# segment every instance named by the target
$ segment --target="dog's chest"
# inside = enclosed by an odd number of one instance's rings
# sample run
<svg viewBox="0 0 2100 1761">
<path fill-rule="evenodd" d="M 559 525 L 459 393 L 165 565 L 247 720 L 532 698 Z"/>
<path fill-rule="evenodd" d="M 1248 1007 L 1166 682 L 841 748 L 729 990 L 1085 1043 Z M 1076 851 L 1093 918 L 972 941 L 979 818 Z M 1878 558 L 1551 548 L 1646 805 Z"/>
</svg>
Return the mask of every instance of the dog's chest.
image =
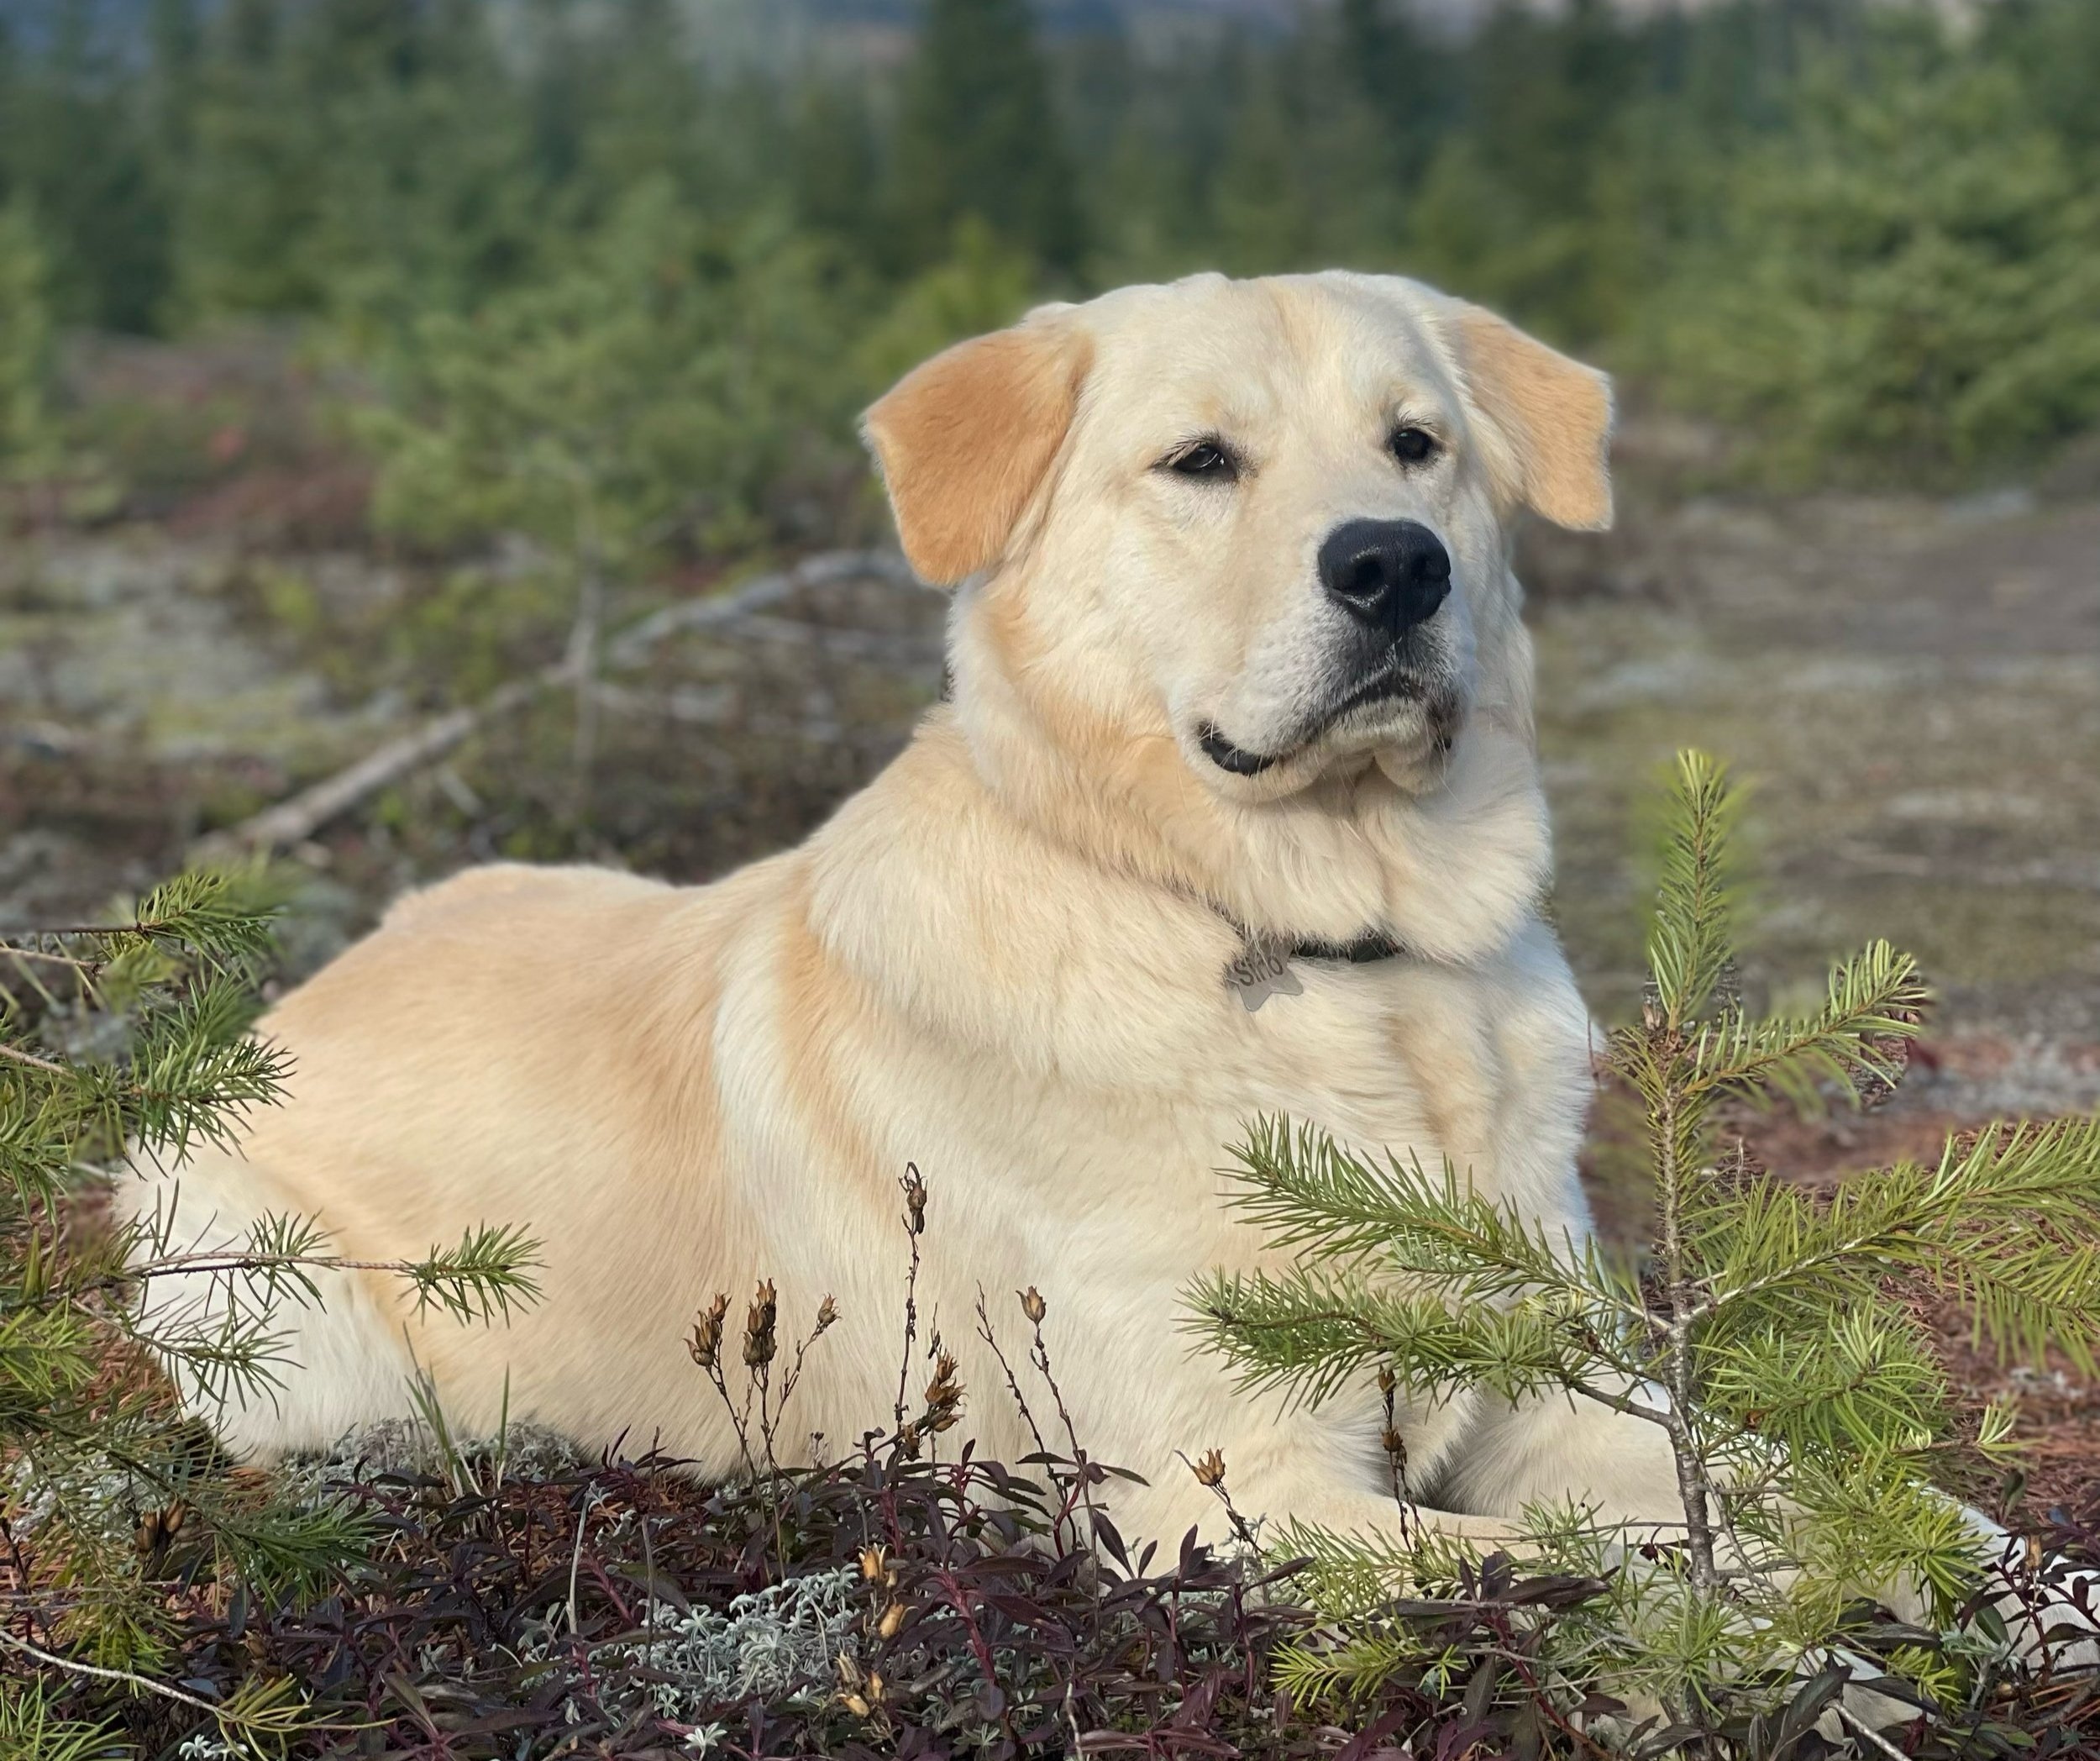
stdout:
<svg viewBox="0 0 2100 1761">
<path fill-rule="evenodd" d="M 1239 1004 L 1214 1082 L 1205 1085 L 1222 1120 L 1285 1114 L 1363 1149 L 1414 1155 L 1432 1169 L 1446 1157 L 1484 1188 L 1530 1200 L 1572 1154 L 1588 1102 L 1588 1019 L 1557 948 L 1542 928 L 1494 961 L 1459 968 L 1398 957 L 1370 964 L 1294 961 L 1289 975 L 1296 986 L 1265 996 L 1253 1010 Z"/>
</svg>

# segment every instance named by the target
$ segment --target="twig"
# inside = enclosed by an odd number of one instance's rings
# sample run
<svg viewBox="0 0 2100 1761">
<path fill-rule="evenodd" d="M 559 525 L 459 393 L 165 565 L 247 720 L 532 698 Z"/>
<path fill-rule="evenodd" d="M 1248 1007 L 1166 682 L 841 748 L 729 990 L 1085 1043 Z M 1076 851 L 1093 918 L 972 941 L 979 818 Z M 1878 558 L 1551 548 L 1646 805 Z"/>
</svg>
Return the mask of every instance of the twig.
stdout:
<svg viewBox="0 0 2100 1761">
<path fill-rule="evenodd" d="M 198 856 L 222 855 L 238 849 L 280 849 L 295 846 L 390 783 L 444 756 L 487 723 L 528 705 L 546 690 L 578 684 L 585 672 L 586 655 L 574 646 L 562 660 L 501 685 L 478 704 L 455 709 L 386 744 L 328 778 L 198 844 Z M 602 664 L 615 667 L 635 665 L 656 644 L 671 634 L 722 628 L 808 587 L 863 576 L 903 584 L 914 580 L 900 557 L 884 550 L 824 552 L 789 569 L 759 577 L 722 596 L 675 603 L 638 621 L 602 645 Z"/>
<path fill-rule="evenodd" d="M 1253 1527 L 1237 1509 L 1226 1484 L 1226 1465 L 1221 1452 L 1213 1448 L 1200 1460 L 1192 1460 L 1184 1452 L 1176 1449 L 1175 1453 L 1200 1484 L 1211 1491 L 1222 1506 L 1236 1538 L 1258 1559 L 1263 1549 Z"/>
<path fill-rule="evenodd" d="M 1865 1741 L 1895 1761 L 1905 1761 L 1903 1752 L 1894 1746 L 1844 1706 L 1841 1699 L 1833 1702 L 1832 1708 L 1839 1719 L 1854 1736 Z"/>
<path fill-rule="evenodd" d="M 794 1356 L 781 1381 L 777 1403 L 766 1423 L 765 1441 L 769 1461 L 773 1457 L 774 1435 L 780 1425 L 784 1422 L 786 1411 L 802 1375 L 806 1352 L 837 1322 L 837 1310 L 834 1301 L 828 1294 L 821 1301 L 811 1333 L 797 1341 Z"/>
<path fill-rule="evenodd" d="M 10 943 L 0 943 L 0 953 L 18 960 L 35 960 L 90 971 L 97 971 L 108 962 L 24 947 Z"/>
<path fill-rule="evenodd" d="M 0 1054 L 23 1064 L 55 1075 L 65 1075 L 71 1074 L 66 1066 L 49 1061 L 0 1040 Z"/>
<path fill-rule="evenodd" d="M 870 577 L 904 586 L 916 581 L 900 555 L 887 550 L 824 552 L 785 570 L 753 580 L 727 595 L 684 601 L 664 607 L 628 627 L 606 644 L 606 658 L 615 667 L 635 665 L 659 641 L 675 633 L 702 632 L 738 623 L 751 613 L 769 608 L 801 590 L 857 577 Z"/>
<path fill-rule="evenodd" d="M 208 1714 L 218 1722 L 282 1735 L 282 1727 L 266 1720 L 257 1719 L 133 1672 L 85 1663 L 48 1651 L 0 1627 L 0 1643 L 39 1663 L 85 1678 L 119 1684 L 137 1691 L 164 1698 Z M 384 1728 L 380 1722 L 349 1725 L 315 1725 L 306 1728 L 349 1731 Z"/>
<path fill-rule="evenodd" d="M 1011 1396 L 1032 1435 L 1038 1453 L 1047 1458 L 1050 1453 L 1046 1441 L 1018 1384 L 1017 1380 L 1000 1344 L 989 1316 L 985 1294 L 979 1285 L 976 1306 L 979 1335 L 990 1348 L 1004 1375 Z"/>
<path fill-rule="evenodd" d="M 1381 1394 L 1383 1424 L 1380 1443 L 1387 1457 L 1391 1491 L 1397 1509 L 1403 1538 L 1411 1544 L 1415 1542 L 1414 1521 L 1415 1508 L 1407 1474 L 1408 1457 L 1404 1438 L 1398 1427 L 1395 1413 L 1397 1375 L 1389 1366 L 1380 1370 L 1377 1382 Z"/>
<path fill-rule="evenodd" d="M 917 1332 L 916 1288 L 921 1264 L 920 1238 L 925 1227 L 926 1186 L 916 1164 L 908 1163 L 906 1175 L 899 1181 L 906 1202 L 906 1224 L 910 1248 L 903 1346 L 894 1413 L 897 1437 L 900 1443 L 907 1438 L 907 1391 Z"/>
<path fill-rule="evenodd" d="M 529 677 L 507 682 L 478 705 L 454 710 L 383 746 L 330 777 L 230 829 L 200 844 L 197 853 L 206 857 L 238 849 L 279 849 L 301 844 L 322 828 L 398 778 L 444 756 L 461 744 L 483 723 L 524 706 L 543 690 L 566 681 L 570 675 L 566 660 Z"/>
<path fill-rule="evenodd" d="M 1099 1548 L 1100 1516 L 1092 1496 L 1092 1486 L 1102 1475 L 1088 1459 L 1053 1370 L 1043 1329 L 1047 1305 L 1032 1290 L 1032 1302 L 1024 1297 L 1024 1312 L 1032 1327 L 1030 1360 L 1047 1386 L 1072 1452 L 1074 1485 L 1079 1503 L 1084 1506 L 1090 1521 L 1086 1538 L 1089 1548 Z M 1071 1491 L 1066 1493 L 1058 1525 L 1069 1518 L 1076 1522 L 1076 1508 Z M 1098 1611 L 1099 1589 L 1095 1593 Z"/>
</svg>

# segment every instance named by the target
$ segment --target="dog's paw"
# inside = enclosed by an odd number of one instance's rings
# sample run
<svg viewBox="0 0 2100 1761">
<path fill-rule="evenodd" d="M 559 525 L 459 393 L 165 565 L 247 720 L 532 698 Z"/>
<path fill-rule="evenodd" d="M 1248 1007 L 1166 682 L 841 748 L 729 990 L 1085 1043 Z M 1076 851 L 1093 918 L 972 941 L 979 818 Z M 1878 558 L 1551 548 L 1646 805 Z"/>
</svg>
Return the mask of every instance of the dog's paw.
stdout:
<svg viewBox="0 0 2100 1761">
<path fill-rule="evenodd" d="M 2067 1567 L 2060 1561 L 2030 1560 L 2024 1543 L 2013 1539 L 1997 1569 L 2008 1586 L 1992 1598 L 1992 1606 L 2004 1624 L 2012 1653 L 2030 1669 L 2055 1672 L 2100 1669 L 2100 1571 Z"/>
</svg>

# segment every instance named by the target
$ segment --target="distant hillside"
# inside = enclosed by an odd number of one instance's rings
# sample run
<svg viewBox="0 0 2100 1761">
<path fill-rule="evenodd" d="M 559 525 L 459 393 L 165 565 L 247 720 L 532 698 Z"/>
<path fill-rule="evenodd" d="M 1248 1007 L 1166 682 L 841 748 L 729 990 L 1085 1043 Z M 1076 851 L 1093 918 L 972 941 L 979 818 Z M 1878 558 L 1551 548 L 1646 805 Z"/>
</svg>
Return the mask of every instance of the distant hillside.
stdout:
<svg viewBox="0 0 2100 1761">
<path fill-rule="evenodd" d="M 908 32 L 923 0 L 679 0 L 693 21 L 696 39 L 733 54 L 820 42 L 830 32 L 848 39 L 898 39 Z M 1331 3 L 1331 0 L 1033 0 L 1047 29 L 1062 33 L 1128 24 L 1142 29 L 1231 24 L 1286 29 L 1305 6 Z M 1402 0 L 1422 21 L 1465 32 L 1505 0 Z M 33 44 L 41 39 L 60 9 L 60 0 L 0 0 L 0 28 Z M 88 9 L 102 21 L 106 39 L 118 43 L 142 34 L 155 0 L 86 0 Z M 1628 16 L 1646 16 L 1675 8 L 1696 9 L 1714 0 L 1612 0 Z M 1886 0 L 1886 3 L 1924 5 L 1952 14 L 1990 3 L 1990 0 Z M 1562 10 L 1568 0 L 1524 0 L 1542 12 Z M 524 0 L 486 0 L 497 11 L 517 10 Z M 582 13 L 603 0 L 575 0 Z M 219 0 L 197 0 L 208 12 Z"/>
</svg>

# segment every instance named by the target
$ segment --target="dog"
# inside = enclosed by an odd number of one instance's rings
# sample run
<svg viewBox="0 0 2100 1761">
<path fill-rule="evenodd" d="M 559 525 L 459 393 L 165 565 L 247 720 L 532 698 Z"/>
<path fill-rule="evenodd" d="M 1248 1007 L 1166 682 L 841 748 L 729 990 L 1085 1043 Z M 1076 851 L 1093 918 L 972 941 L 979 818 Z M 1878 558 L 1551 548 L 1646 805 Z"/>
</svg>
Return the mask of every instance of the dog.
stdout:
<svg viewBox="0 0 2100 1761">
<path fill-rule="evenodd" d="M 285 1212 L 318 1219 L 347 1259 L 417 1258 L 480 1221 L 519 1225 L 543 1244 L 543 1300 L 491 1326 L 409 1311 L 381 1273 L 328 1272 L 323 1305 L 292 1313 L 282 1388 L 214 1415 L 231 1443 L 265 1460 L 407 1412 L 412 1369 L 433 1378 L 455 1427 L 492 1432 L 505 1408 L 594 1448 L 638 1438 L 721 1474 L 738 1463 L 730 1421 L 685 1344 L 696 1306 L 771 1278 L 788 1322 L 831 1296 L 843 1319 L 809 1354 L 791 1422 L 837 1443 L 888 1422 L 902 1287 L 899 1176 L 916 1164 L 931 1195 L 919 1301 L 961 1358 L 980 1449 L 1011 1459 L 1032 1447 L 968 1321 L 978 1296 L 1040 1287 L 1075 1430 L 1092 1456 L 1143 1475 L 1113 1494 L 1120 1522 L 1152 1536 L 1220 1529 L 1219 1503 L 1176 1458 L 1221 1449 L 1242 1508 L 1356 1530 L 1396 1520 L 1375 1388 L 1306 1412 L 1237 1391 L 1218 1360 L 1189 1349 L 1181 1292 L 1205 1269 L 1271 1264 L 1260 1236 L 1224 1203 L 1220 1168 L 1255 1117 L 1284 1114 L 1360 1147 L 1452 1164 L 1559 1239 L 1592 1232 L 1575 1165 L 1592 1087 L 1590 1019 L 1541 905 L 1551 852 L 1533 735 L 1533 665 L 1510 549 L 1520 513 L 1587 530 L 1610 522 L 1609 381 L 1487 311 L 1405 280 L 1335 272 L 1242 281 L 1210 275 L 1046 308 L 923 364 L 872 406 L 864 424 L 911 568 L 950 592 L 951 690 L 891 765 L 802 845 L 698 888 L 586 867 L 486 866 L 401 900 L 374 933 L 275 1007 L 259 1030 L 293 1059 L 286 1104 L 258 1112 L 238 1149 L 200 1148 L 179 1169 L 181 1217 L 215 1243 Z M 1600 1407 L 1471 1395 L 1397 1416 L 1425 1520 L 1458 1535 L 1499 1536 L 1527 1504 L 1574 1498 L 1612 1520 L 1682 1515 L 1667 1443 L 1657 1426 Z M 197 1297 L 167 1279 L 153 1302 Z"/>
</svg>

